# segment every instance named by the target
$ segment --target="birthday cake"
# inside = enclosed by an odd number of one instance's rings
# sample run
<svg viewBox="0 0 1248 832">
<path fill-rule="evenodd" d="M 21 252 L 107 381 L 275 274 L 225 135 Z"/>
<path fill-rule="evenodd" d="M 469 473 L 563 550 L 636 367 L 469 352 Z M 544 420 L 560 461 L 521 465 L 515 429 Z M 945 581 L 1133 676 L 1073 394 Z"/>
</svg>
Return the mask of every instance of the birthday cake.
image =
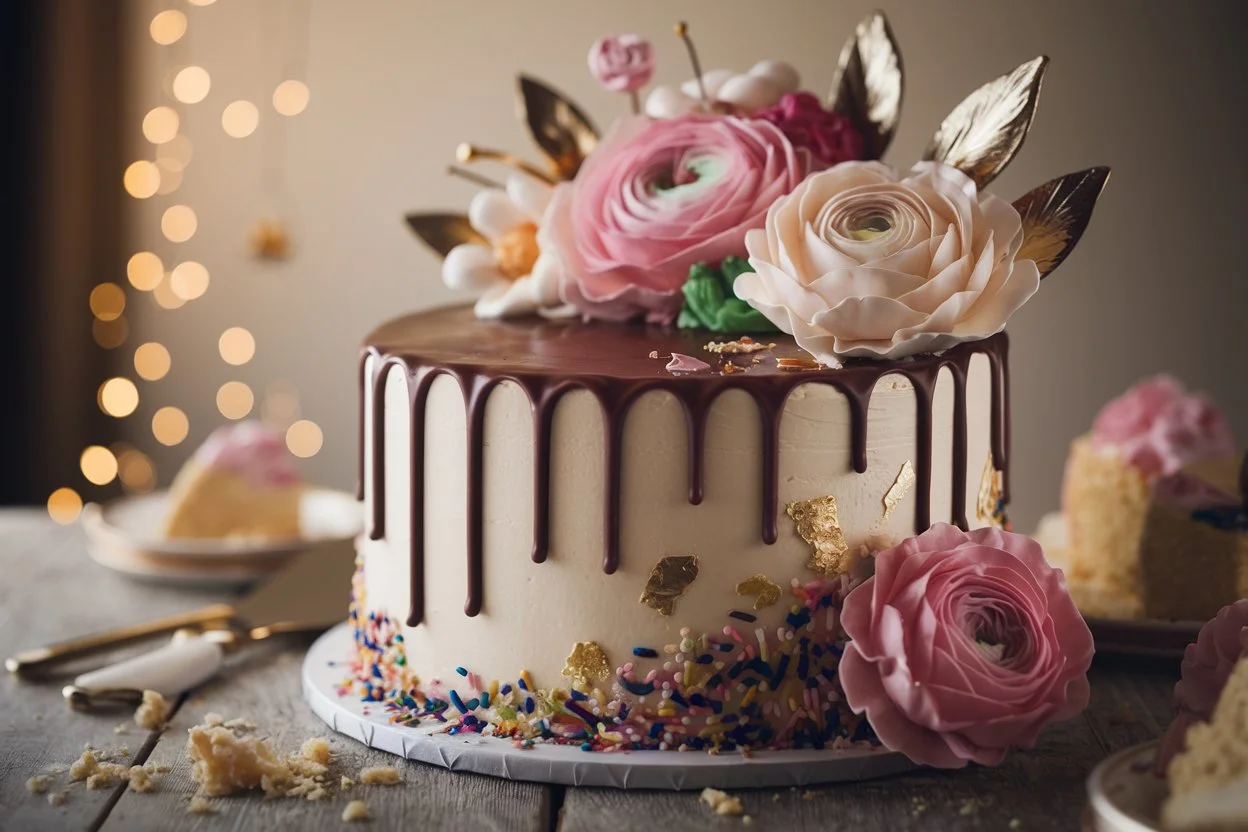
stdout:
<svg viewBox="0 0 1248 832">
<path fill-rule="evenodd" d="M 384 324 L 365 339 L 360 362 L 360 490 L 369 526 L 359 545 L 351 615 L 357 649 L 344 693 L 382 704 L 394 722 L 509 738 L 518 744 L 576 743 L 586 750 L 836 747 L 849 743 L 881 745 L 935 766 L 999 761 L 1008 747 L 1030 745 L 1045 722 L 1073 715 L 1086 703 L 1091 640 L 1063 585 L 1032 540 L 1008 531 L 1010 417 L 1007 321 L 1078 241 L 1109 171 L 1101 167 L 1057 179 L 1010 203 L 983 190 L 1016 153 L 1030 124 L 1046 60 L 1037 58 L 975 92 L 946 119 L 915 169 L 899 172 L 877 161 L 896 130 L 902 87 L 900 55 L 882 14 L 864 20 L 846 43 L 830 104 L 803 91 L 796 69 L 768 60 L 743 73 L 700 69 L 685 26 L 676 27 L 694 62 L 694 81 L 638 95 L 654 73 L 650 45 L 636 36 L 602 39 L 590 52 L 590 69 L 608 88 L 631 96 L 634 111 L 602 136 L 580 108 L 541 82 L 521 77 L 522 115 L 547 163 L 541 167 L 501 151 L 462 145 L 461 162 L 496 161 L 514 168 L 503 182 L 459 169 L 482 187 L 466 214 L 412 214 L 408 225 L 443 258 L 446 284 L 480 293 L 475 304 L 415 313 Z"/>
</svg>

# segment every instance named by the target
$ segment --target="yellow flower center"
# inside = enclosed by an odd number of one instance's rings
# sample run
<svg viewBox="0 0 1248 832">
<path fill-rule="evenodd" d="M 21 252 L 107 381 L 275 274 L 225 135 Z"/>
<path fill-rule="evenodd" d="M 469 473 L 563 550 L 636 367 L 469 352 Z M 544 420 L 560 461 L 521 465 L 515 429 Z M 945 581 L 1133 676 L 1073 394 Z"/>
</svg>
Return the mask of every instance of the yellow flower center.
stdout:
<svg viewBox="0 0 1248 832">
<path fill-rule="evenodd" d="M 502 235 L 495 244 L 494 252 L 499 270 L 511 281 L 530 274 L 540 252 L 536 239 L 537 225 L 530 223 L 526 223 Z"/>
</svg>

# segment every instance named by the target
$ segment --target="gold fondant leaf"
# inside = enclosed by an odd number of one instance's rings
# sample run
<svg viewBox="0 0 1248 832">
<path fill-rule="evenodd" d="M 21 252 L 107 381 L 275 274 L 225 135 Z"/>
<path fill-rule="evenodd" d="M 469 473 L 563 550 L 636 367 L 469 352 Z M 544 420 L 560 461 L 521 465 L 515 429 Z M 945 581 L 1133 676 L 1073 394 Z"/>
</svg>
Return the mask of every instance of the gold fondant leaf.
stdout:
<svg viewBox="0 0 1248 832">
<path fill-rule="evenodd" d="M 473 229 L 466 215 L 439 213 L 418 213 L 407 215 L 405 219 L 410 228 L 432 249 L 444 258 L 454 246 L 466 243 L 488 245 L 486 239 Z"/>
<path fill-rule="evenodd" d="M 814 548 L 806 568 L 826 576 L 838 575 L 846 572 L 850 566 L 849 548 L 839 523 L 836 499 L 830 495 L 809 500 L 792 502 L 787 505 L 786 512 L 794 520 L 797 534 Z"/>
<path fill-rule="evenodd" d="M 1052 180 L 1026 194 L 1013 203 L 1022 218 L 1024 239 L 1015 259 L 1030 259 L 1035 261 L 1042 278 L 1052 272 L 1074 248 L 1087 226 L 1098 198 L 1109 178 L 1109 167 L 1095 167 Z"/>
<path fill-rule="evenodd" d="M 611 673 L 611 667 L 606 654 L 602 647 L 593 641 L 576 642 L 567 660 L 561 675 L 571 678 L 577 685 L 588 686 L 591 682 L 607 680 Z"/>
<path fill-rule="evenodd" d="M 770 579 L 765 575 L 760 573 L 749 577 L 738 583 L 736 587 L 736 593 L 741 596 L 754 596 L 753 609 L 758 610 L 776 603 L 781 595 L 781 586 Z"/>
<path fill-rule="evenodd" d="M 1004 525 L 1000 502 L 1003 486 L 1003 474 L 994 467 L 991 451 L 987 456 L 978 495 L 976 508 L 977 518 L 980 523 L 995 525 L 1000 527 Z"/>
<path fill-rule="evenodd" d="M 665 556 L 653 567 L 639 601 L 666 616 L 672 614 L 676 600 L 680 598 L 697 577 L 699 569 L 697 556 Z"/>
<path fill-rule="evenodd" d="M 519 115 L 527 126 L 535 142 L 550 161 L 552 169 L 563 179 L 572 179 L 582 163 L 598 143 L 599 133 L 593 124 L 578 106 L 543 83 L 529 76 L 521 75 L 519 79 Z"/>
<path fill-rule="evenodd" d="M 901 57 L 889 23 L 882 12 L 876 11 L 860 22 L 842 50 L 834 80 L 830 105 L 832 110 L 849 118 L 863 135 L 867 159 L 881 158 L 892 139 L 899 122 L 903 91 L 903 67 Z"/>
<path fill-rule="evenodd" d="M 967 174 L 982 189 L 1002 172 L 1019 150 L 1032 123 L 1044 72 L 1048 62 L 1048 57 L 1040 56 L 1020 66 L 1012 72 L 984 85 L 961 102 L 943 122 L 921 158 L 949 164 Z"/>
<path fill-rule="evenodd" d="M 899 503 L 905 498 L 916 483 L 916 476 L 911 462 L 907 459 L 901 467 L 894 482 L 883 497 L 884 512 L 880 521 L 881 525 L 887 521 Z"/>
</svg>

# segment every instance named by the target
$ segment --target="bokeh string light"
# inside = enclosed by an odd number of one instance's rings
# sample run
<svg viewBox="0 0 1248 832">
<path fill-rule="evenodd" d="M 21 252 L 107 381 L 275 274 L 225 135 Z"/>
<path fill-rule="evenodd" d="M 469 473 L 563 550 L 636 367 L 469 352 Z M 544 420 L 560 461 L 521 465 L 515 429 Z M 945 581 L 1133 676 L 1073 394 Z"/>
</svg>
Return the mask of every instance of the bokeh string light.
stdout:
<svg viewBox="0 0 1248 832">
<path fill-rule="evenodd" d="M 194 62 L 189 54 L 192 19 L 180 8 L 168 8 L 155 14 L 146 25 L 151 40 L 161 50 L 163 88 L 169 100 L 146 111 L 141 122 L 142 137 L 155 149 L 149 158 L 138 158 L 127 165 L 120 179 L 125 192 L 137 201 L 169 196 L 179 190 L 194 152 L 183 108 L 207 102 L 214 88 L 210 70 Z M 197 261 L 173 257 L 166 259 L 155 251 L 137 251 L 130 256 L 125 267 L 126 280 L 95 285 L 89 296 L 93 338 L 101 348 L 114 350 L 126 344 L 130 331 L 128 290 L 150 293 L 156 306 L 171 311 L 205 295 L 210 285 L 209 269 Z M 306 83 L 306 45 L 310 35 L 310 0 L 294 0 L 283 6 L 289 15 L 282 36 L 280 81 L 270 88 L 273 110 L 282 117 L 296 116 L 307 108 L 311 95 Z M 94 487 L 118 482 L 127 494 L 146 494 L 157 485 L 157 471 L 151 457 L 129 443 L 119 442 L 110 448 L 94 444 L 84 449 L 79 460 L 80 475 Z M 264 187 L 275 200 L 284 188 L 284 173 L 273 155 L 286 153 L 283 119 L 273 120 L 273 130 L 261 125 L 261 111 L 253 101 L 264 101 L 265 92 L 257 98 L 236 100 L 221 108 L 221 126 L 228 135 L 242 139 L 258 131 L 265 137 Z M 324 441 L 320 427 L 301 416 L 298 392 L 288 381 L 270 384 L 259 409 L 265 422 L 284 431 L 290 452 L 304 458 L 318 454 Z M 97 387 L 97 404 L 101 411 L 117 420 L 132 417 L 140 406 L 140 390 L 133 379 L 115 374 Z M 130 352 L 134 376 L 146 383 L 159 382 L 171 372 L 173 363 L 169 349 L 162 343 L 146 340 Z M 160 211 L 160 233 L 170 245 L 190 242 L 199 229 L 199 218 L 193 207 L 181 201 Z M 175 446 L 187 439 L 191 427 L 185 411 L 171 404 L 156 408 L 150 420 L 151 435 L 160 445 Z M 218 387 L 216 401 L 220 414 L 228 419 L 242 419 L 256 410 L 257 398 L 249 384 L 233 379 Z M 250 330 L 235 326 L 224 329 L 217 343 L 222 361 L 231 366 L 245 365 L 255 357 L 256 341 Z M 49 516 L 58 523 L 73 523 L 83 510 L 83 496 L 73 487 L 53 490 L 46 503 Z M 188 7 L 209 7 L 215 0 L 184 0 Z M 269 14 L 278 4 L 264 4 L 262 14 Z M 270 250 L 286 252 L 285 243 Z"/>
</svg>

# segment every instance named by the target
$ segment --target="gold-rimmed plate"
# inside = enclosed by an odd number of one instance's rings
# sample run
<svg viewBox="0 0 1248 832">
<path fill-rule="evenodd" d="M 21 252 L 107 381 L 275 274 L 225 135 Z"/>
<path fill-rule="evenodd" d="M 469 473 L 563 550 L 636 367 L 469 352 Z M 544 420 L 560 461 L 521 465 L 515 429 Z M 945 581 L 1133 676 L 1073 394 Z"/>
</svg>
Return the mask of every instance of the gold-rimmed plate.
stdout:
<svg viewBox="0 0 1248 832">
<path fill-rule="evenodd" d="M 161 532 L 168 509 L 168 492 L 121 498 L 102 504 L 90 504 L 84 508 L 82 518 L 89 555 L 101 565 L 140 579 L 180 584 L 237 585 L 252 582 L 281 568 L 293 554 L 313 546 L 351 540 L 360 534 L 364 523 L 361 506 L 350 493 L 330 489 L 310 488 L 302 493 L 300 505 L 301 537 L 285 539 L 264 538 L 166 539 Z"/>
</svg>

